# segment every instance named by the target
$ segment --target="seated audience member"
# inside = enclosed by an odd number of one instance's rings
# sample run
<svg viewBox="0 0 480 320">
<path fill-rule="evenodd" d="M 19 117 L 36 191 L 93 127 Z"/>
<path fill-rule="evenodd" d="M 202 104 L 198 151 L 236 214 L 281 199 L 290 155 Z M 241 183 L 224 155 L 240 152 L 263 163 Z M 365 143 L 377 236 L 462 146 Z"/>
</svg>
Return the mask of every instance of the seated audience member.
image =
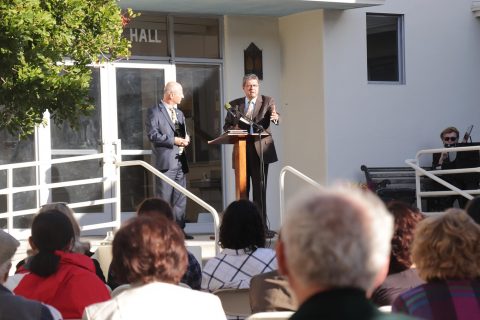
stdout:
<svg viewBox="0 0 480 320">
<path fill-rule="evenodd" d="M 173 212 L 169 203 L 162 199 L 158 198 L 147 198 L 139 206 L 137 210 L 137 216 L 149 216 L 153 218 L 160 217 L 165 217 L 170 220 L 174 220 Z M 188 285 L 193 289 L 199 290 L 201 285 L 202 276 L 200 264 L 192 253 L 187 250 L 188 260 L 188 264 L 187 269 L 180 282 Z M 112 290 L 125 283 L 120 283 L 109 267 L 108 284 Z"/>
<path fill-rule="evenodd" d="M 131 287 L 120 293 L 109 301 L 92 305 L 86 308 L 83 319 L 97 319 L 101 320 L 114 319 L 136 320 L 141 319 L 226 319 L 219 298 L 211 294 L 178 286 L 180 280 L 184 274 L 187 267 L 187 253 L 184 243 L 184 236 L 182 231 L 173 220 L 159 216 L 155 217 L 141 216 L 130 220 L 116 233 L 113 243 L 113 251 L 112 270 L 118 277 L 119 282 L 132 284 Z"/>
<path fill-rule="evenodd" d="M 265 230 L 259 210 L 254 203 L 248 200 L 238 200 L 231 203 L 226 209 L 220 226 L 219 243 L 223 250 L 213 258 L 208 261 L 205 266 L 202 273 L 202 290 L 206 290 L 212 292 L 218 289 L 227 288 L 249 288 L 251 278 L 256 275 L 262 273 L 272 271 L 277 269 L 277 263 L 274 250 L 265 247 L 266 243 Z"/>
<path fill-rule="evenodd" d="M 373 194 L 346 186 L 342 187 L 319 189 L 312 192 L 304 192 L 289 206 L 277 245 L 277 256 L 280 273 L 286 276 L 299 303 L 299 307 L 290 320 L 316 319 L 368 320 L 375 319 L 410 319 L 406 316 L 381 313 L 368 299 L 367 295 L 386 277 L 390 252 L 390 241 L 393 229 L 393 218 L 380 199 Z"/>
<path fill-rule="evenodd" d="M 480 196 L 477 196 L 469 201 L 467 204 L 465 209 L 468 215 L 478 224 L 480 224 Z"/>
<path fill-rule="evenodd" d="M 440 212 L 452 207 L 457 199 L 459 208 L 464 208 L 467 202 L 466 198 L 460 195 L 453 195 L 455 196 L 432 197 L 428 199 L 427 203 L 429 211 L 436 211 Z M 457 155 L 456 152 L 444 152 L 440 153 L 434 153 L 432 156 L 432 170 L 440 170 L 456 169 L 464 167 L 460 163 L 456 162 Z M 474 174 L 448 174 L 446 175 L 441 175 L 440 178 L 463 190 L 478 189 L 478 179 L 473 178 Z M 457 128 L 453 127 L 449 127 L 440 132 L 440 137 L 445 148 L 455 147 L 459 141 L 459 132 Z M 432 181 L 429 188 L 431 191 L 446 190 L 451 190 L 436 182 Z M 466 133 L 461 143 L 466 143 L 469 137 Z"/>
<path fill-rule="evenodd" d="M 51 210 L 57 210 L 67 216 L 70 221 L 72 225 L 75 237 L 74 244 L 70 252 L 84 254 L 90 257 L 94 254 L 90 250 L 90 243 L 85 243 L 80 241 L 80 236 L 81 230 L 79 225 L 74 216 L 74 212 L 67 204 L 63 203 L 49 203 L 51 204 L 46 204 L 41 207 L 38 213 L 39 213 Z M 102 280 L 102 282 L 106 283 L 104 275 L 99 263 L 96 259 L 91 259 L 94 264 L 97 276 Z M 27 266 L 30 258 L 36 253 L 31 249 L 29 253 L 30 257 L 21 261 L 17 265 L 17 272 L 21 272 L 22 269 L 25 268 L 24 264 L 27 263 Z"/>
<path fill-rule="evenodd" d="M 106 286 L 95 273 L 95 269 L 92 259 L 83 254 L 74 253 L 70 252 L 75 242 L 75 237 L 72 225 L 68 217 L 58 210 L 53 209 L 36 214 L 32 224 L 32 234 L 29 240 L 31 246 L 36 252 L 27 265 L 17 286 L 13 288 L 14 293 L 27 298 L 37 300 L 52 305 L 60 311 L 65 319 L 80 318 L 85 307 L 91 304 L 109 299 L 110 295 Z"/>
<path fill-rule="evenodd" d="M 54 320 L 62 318 L 59 312 L 54 308 L 37 301 L 29 300 L 19 296 L 15 296 L 10 290 L 3 286 L 3 284 L 8 276 L 9 271 L 12 265 L 11 260 L 15 253 L 20 243 L 12 236 L 0 229 L 0 319 L 5 320 L 29 320 L 33 319 L 46 320 Z"/>
<path fill-rule="evenodd" d="M 415 232 L 412 249 L 412 258 L 418 270 L 419 276 L 427 282 L 402 294 L 393 302 L 392 310 L 402 312 L 422 319 L 449 320 L 461 320 L 480 319 L 480 251 L 478 247 L 480 236 L 480 228 L 463 210 L 455 209 L 450 209 L 445 213 L 438 216 L 428 217 L 419 223 Z"/>
<path fill-rule="evenodd" d="M 298 307 L 290 287 L 286 278 L 278 273 L 278 270 L 260 274 L 252 277 L 250 284 L 250 302 L 252 313 L 279 311 L 295 311 Z"/>
<path fill-rule="evenodd" d="M 376 305 L 380 306 L 391 305 L 398 295 L 425 282 L 419 278 L 416 268 L 412 265 L 411 256 L 411 244 L 413 240 L 414 230 L 418 222 L 422 220 L 423 216 L 417 209 L 413 209 L 403 202 L 397 201 L 392 201 L 387 206 L 388 210 L 394 215 L 394 233 L 391 242 L 391 248 L 389 269 L 387 277 L 383 283 L 373 292 L 371 299 Z"/>
</svg>

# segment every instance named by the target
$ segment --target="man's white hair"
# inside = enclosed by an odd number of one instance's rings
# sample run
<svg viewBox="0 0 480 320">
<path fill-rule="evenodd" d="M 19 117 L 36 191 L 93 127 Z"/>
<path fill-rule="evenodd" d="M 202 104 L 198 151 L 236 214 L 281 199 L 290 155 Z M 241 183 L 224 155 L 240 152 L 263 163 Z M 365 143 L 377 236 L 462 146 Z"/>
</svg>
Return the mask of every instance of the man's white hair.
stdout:
<svg viewBox="0 0 480 320">
<path fill-rule="evenodd" d="M 367 291 L 371 289 L 377 276 L 381 270 L 388 262 L 390 251 L 390 243 L 393 232 L 393 218 L 381 200 L 375 195 L 350 186 L 338 186 L 333 188 L 323 189 L 303 193 L 289 206 L 281 234 L 282 242 L 284 243 L 286 262 L 289 269 L 304 286 L 336 287 L 355 287 Z"/>
<path fill-rule="evenodd" d="M 18 240 L 17 240 L 11 235 L 4 231 L 0 229 L 0 281 L 3 281 L 3 278 L 9 270 L 11 266 L 11 261 L 17 249 L 20 244 Z"/>
</svg>

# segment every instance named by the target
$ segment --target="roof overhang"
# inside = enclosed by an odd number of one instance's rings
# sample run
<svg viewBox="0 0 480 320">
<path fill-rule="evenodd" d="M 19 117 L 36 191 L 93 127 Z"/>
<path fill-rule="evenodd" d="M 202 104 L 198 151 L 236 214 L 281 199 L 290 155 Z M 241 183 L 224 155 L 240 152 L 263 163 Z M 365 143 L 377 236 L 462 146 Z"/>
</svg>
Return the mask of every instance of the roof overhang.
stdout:
<svg viewBox="0 0 480 320">
<path fill-rule="evenodd" d="M 336 9 L 341 10 L 381 5 L 385 3 L 385 0 L 159 0 L 120 0 L 119 5 L 123 8 L 131 8 L 138 11 L 154 11 L 183 14 L 224 15 L 239 15 L 272 16 L 280 17 L 311 10 L 324 9 Z"/>
</svg>

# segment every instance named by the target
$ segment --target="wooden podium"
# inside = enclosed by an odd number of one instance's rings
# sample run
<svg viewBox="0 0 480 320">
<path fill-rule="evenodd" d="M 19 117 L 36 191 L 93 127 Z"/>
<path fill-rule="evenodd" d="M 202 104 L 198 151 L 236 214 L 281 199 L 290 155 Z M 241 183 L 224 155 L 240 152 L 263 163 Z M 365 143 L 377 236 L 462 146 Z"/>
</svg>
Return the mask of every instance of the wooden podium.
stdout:
<svg viewBox="0 0 480 320">
<path fill-rule="evenodd" d="M 223 134 L 213 140 L 209 141 L 208 140 L 208 144 L 234 144 L 234 152 L 233 156 L 235 161 L 234 171 L 235 169 L 235 181 L 236 199 L 248 199 L 247 188 L 246 156 L 246 144 L 248 140 L 257 138 L 260 135 L 257 133 L 253 134 L 249 134 L 246 130 L 229 130 Z M 269 135 L 265 133 L 261 133 L 262 137 Z"/>
</svg>

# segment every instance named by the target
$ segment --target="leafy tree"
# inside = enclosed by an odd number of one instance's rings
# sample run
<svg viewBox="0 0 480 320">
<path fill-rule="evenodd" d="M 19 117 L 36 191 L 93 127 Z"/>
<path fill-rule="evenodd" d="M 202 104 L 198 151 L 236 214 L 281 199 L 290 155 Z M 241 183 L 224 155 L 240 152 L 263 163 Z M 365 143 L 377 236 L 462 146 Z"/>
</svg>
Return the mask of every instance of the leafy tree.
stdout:
<svg viewBox="0 0 480 320">
<path fill-rule="evenodd" d="M 79 117 L 86 115 L 94 108 L 93 103 L 88 96 L 91 74 L 90 65 L 128 57 L 130 44 L 122 35 L 123 25 L 134 15 L 131 10 L 122 13 L 115 0 L 0 0 L 0 129 L 6 129 L 11 133 L 24 137 L 34 132 L 35 126 L 44 123 L 43 114 L 47 109 L 58 124 L 67 121 L 74 127 L 78 126 Z"/>
</svg>

